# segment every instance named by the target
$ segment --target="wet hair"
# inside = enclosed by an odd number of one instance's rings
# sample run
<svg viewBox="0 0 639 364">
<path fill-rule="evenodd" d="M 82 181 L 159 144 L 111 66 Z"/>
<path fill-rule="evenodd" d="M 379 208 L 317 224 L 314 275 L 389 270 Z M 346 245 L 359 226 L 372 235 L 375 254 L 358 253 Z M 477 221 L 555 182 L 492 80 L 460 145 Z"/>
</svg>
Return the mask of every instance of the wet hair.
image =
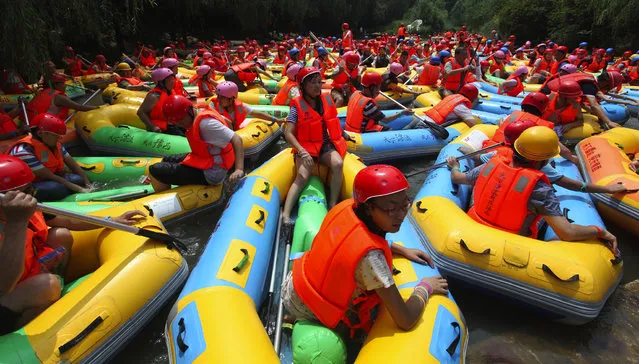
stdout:
<svg viewBox="0 0 639 364">
<path fill-rule="evenodd" d="M 535 107 L 531 105 L 522 105 L 521 108 L 522 111 L 533 114 L 536 116 L 541 117 L 542 113 L 541 111 L 540 111 Z"/>
<path fill-rule="evenodd" d="M 355 207 L 354 206 L 354 211 L 357 217 L 365 224 L 369 231 L 383 238 L 386 236 L 386 232 L 379 228 L 374 222 L 372 217 L 368 211 L 369 209 L 374 208 L 369 204 L 376 199 L 375 198 L 371 198 L 367 202 L 359 204 Z"/>
</svg>

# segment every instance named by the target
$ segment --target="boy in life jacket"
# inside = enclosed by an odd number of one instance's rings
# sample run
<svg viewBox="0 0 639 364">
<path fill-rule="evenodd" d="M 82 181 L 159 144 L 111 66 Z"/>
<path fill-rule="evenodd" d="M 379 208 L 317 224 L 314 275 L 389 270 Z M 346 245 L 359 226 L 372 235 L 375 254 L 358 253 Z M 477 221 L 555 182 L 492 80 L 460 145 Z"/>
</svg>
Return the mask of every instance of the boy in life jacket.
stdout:
<svg viewBox="0 0 639 364">
<path fill-rule="evenodd" d="M 83 69 L 86 67 L 89 67 L 89 65 L 83 62 L 80 57 L 76 56 L 74 49 L 70 46 L 65 46 L 65 51 L 62 60 L 64 67 L 64 72 L 68 75 L 75 77 L 79 77 L 84 75 Z"/>
<path fill-rule="evenodd" d="M 167 68 L 156 68 L 151 75 L 156 86 L 152 90 L 148 92 L 143 102 L 138 109 L 137 114 L 141 121 L 145 124 L 148 131 L 178 135 L 184 135 L 182 131 L 174 125 L 168 123 L 163 114 L 162 109 L 163 104 L 165 103 L 169 96 L 174 95 L 173 91 L 176 80 L 171 70 Z"/>
<path fill-rule="evenodd" d="M 127 63 L 123 62 L 118 64 L 116 68 L 116 72 L 118 76 L 116 80 L 118 87 L 129 90 L 138 91 L 149 91 L 151 88 L 147 83 L 132 75 L 132 67 Z"/>
<path fill-rule="evenodd" d="M 26 104 L 27 116 L 31 119 L 39 114 L 47 113 L 55 115 L 64 121 L 69 115 L 69 109 L 80 111 L 89 111 L 99 108 L 96 106 L 79 104 L 71 100 L 66 94 L 66 76 L 56 72 L 52 75 L 53 88 L 46 88 L 38 92 L 35 97 Z M 24 117 L 21 113 L 20 118 Z"/>
<path fill-rule="evenodd" d="M 457 122 L 464 122 L 470 127 L 477 125 L 477 120 L 471 111 L 472 107 L 476 103 L 479 92 L 476 86 L 472 84 L 466 84 L 461 89 L 458 94 L 449 95 L 433 107 L 425 112 L 424 118 L 431 122 L 441 125 L 451 125 Z"/>
<path fill-rule="evenodd" d="M 431 56 L 428 64 L 424 64 L 422 68 L 417 68 L 419 75 L 417 80 L 417 84 L 420 85 L 430 86 L 432 87 L 437 86 L 440 79 L 442 78 L 441 61 L 440 57 L 436 56 Z"/>
<path fill-rule="evenodd" d="M 241 138 L 226 126 L 222 116 L 217 112 L 207 107 L 200 109 L 195 109 L 191 102 L 185 97 L 177 95 L 171 95 L 163 105 L 163 112 L 169 122 L 174 123 L 185 129 L 191 152 L 187 154 L 180 154 L 164 157 L 161 162 L 149 167 L 151 183 L 156 191 L 164 191 L 170 189 L 170 185 L 221 185 L 228 176 L 229 182 L 234 183 L 244 175 L 244 152 Z M 232 174 L 227 173 L 233 168 Z"/>
<path fill-rule="evenodd" d="M 21 159 L 8 155 L 0 155 L 0 192 L 6 194 L 0 201 L 0 278 L 0 335 L 4 335 L 21 328 L 49 306 L 59 299 L 74 239 L 70 231 L 90 230 L 98 227 L 93 225 L 64 217 L 49 215 L 36 211 L 37 200 L 29 193 L 33 191 L 31 184 L 35 175 Z M 138 215 L 145 216 L 141 211 L 129 211 L 111 220 L 116 222 L 131 225 L 138 222 Z"/>
<path fill-rule="evenodd" d="M 95 56 L 95 60 L 94 61 L 90 66 L 86 73 L 87 75 L 92 74 L 110 72 L 114 70 L 107 64 L 107 60 L 105 56 L 101 54 L 99 54 Z"/>
<path fill-rule="evenodd" d="M 299 86 L 296 81 L 296 77 L 297 73 L 301 70 L 302 66 L 299 64 L 294 64 L 288 68 L 286 73 L 287 79 L 286 83 L 283 86 L 278 92 L 276 96 L 272 101 L 272 105 L 286 106 L 290 105 L 291 100 L 300 95 Z"/>
<path fill-rule="evenodd" d="M 323 78 L 325 77 L 325 74 L 328 68 L 332 68 L 333 64 L 329 58 L 328 52 L 325 48 L 321 46 L 317 48 L 317 57 L 313 61 L 312 66 L 318 68 Z"/>
<path fill-rule="evenodd" d="M 441 81 L 442 86 L 440 94 L 443 97 L 459 92 L 459 91 L 465 83 L 465 77 L 468 72 L 472 72 L 474 69 L 472 65 L 466 65 L 466 61 L 468 57 L 468 53 L 464 47 L 460 46 L 456 48 L 454 58 L 450 59 L 445 63 L 442 82 Z"/>
<path fill-rule="evenodd" d="M 360 56 L 355 52 L 349 51 L 343 54 L 343 62 L 339 63 L 331 75 L 326 76 L 327 79 L 333 79 L 331 94 L 338 108 L 347 104 L 351 94 L 355 91 L 357 86 L 359 86 L 360 72 L 359 68 Z"/>
<path fill-rule="evenodd" d="M 480 223 L 500 230 L 536 239 L 538 238 L 539 222 L 542 218 L 557 234 L 562 241 L 600 240 L 607 243 L 615 256 L 620 255 L 616 237 L 606 230 L 597 226 L 584 226 L 570 223 L 562 213 L 559 201 L 547 177 L 540 170 L 547 162 L 559 152 L 559 141 L 556 133 L 544 126 L 535 126 L 527 129 L 515 140 L 513 156 L 509 159 L 499 155 L 494 156 L 488 163 L 477 167 L 466 173 L 460 172 L 459 163 L 453 156 L 446 161 L 451 171 L 451 181 L 455 184 L 464 184 L 473 186 L 473 194 L 474 204 L 468 212 L 469 216 Z"/>
<path fill-rule="evenodd" d="M 520 66 L 508 77 L 506 81 L 499 85 L 498 90 L 498 94 L 503 94 L 515 97 L 524 91 L 524 87 L 523 83 L 526 79 L 528 74 L 528 68 L 525 66 Z"/>
<path fill-rule="evenodd" d="M 389 70 L 383 73 L 382 76 L 381 92 L 392 92 L 396 95 L 401 96 L 404 94 L 419 95 L 421 92 L 414 91 L 404 86 L 405 77 L 399 76 L 404 72 L 404 68 L 399 62 L 394 62 L 389 66 Z"/>
<path fill-rule="evenodd" d="M 381 89 L 382 77 L 378 73 L 372 72 L 368 72 L 363 75 L 361 83 L 363 87 L 362 91 L 356 91 L 351 97 L 348 104 L 345 130 L 351 132 L 359 133 L 385 131 L 391 129 L 381 124 L 386 124 L 394 120 L 403 115 L 411 115 L 413 112 L 409 109 L 404 110 L 391 116 L 385 116 L 378 107 L 375 98 L 379 93 Z"/>
<path fill-rule="evenodd" d="M 432 259 L 423 251 L 416 249 L 407 249 L 398 244 L 390 244 L 384 239 L 385 233 L 398 231 L 402 221 L 410 209 L 411 201 L 407 193 L 409 183 L 399 170 L 389 165 L 376 165 L 364 168 L 356 175 L 353 186 L 354 198 L 343 201 L 329 211 L 309 251 L 293 262 L 293 266 L 282 287 L 282 300 L 287 312 L 297 320 L 308 320 L 320 323 L 328 328 L 333 329 L 344 338 L 356 339 L 368 333 L 374 321 L 372 311 L 381 304 L 389 312 L 395 323 L 401 330 L 409 330 L 418 323 L 430 297 L 435 294 L 447 294 L 448 283 L 441 277 L 423 278 L 415 287 L 408 299 L 404 300 L 400 295 L 392 274 L 392 254 L 397 254 L 417 263 L 432 265 Z"/>
<path fill-rule="evenodd" d="M 31 126 L 36 128 L 32 135 L 28 135 L 17 141 L 8 149 L 8 153 L 23 160 L 31 169 L 36 177 L 34 186 L 37 190 L 35 197 L 42 201 L 57 201 L 72 193 L 88 192 L 89 181 L 84 171 L 60 143 L 60 138 L 66 134 L 67 128 L 62 120 L 52 114 L 41 114 L 32 119 Z M 70 169 L 71 173 L 66 172 L 66 166 Z"/>
<path fill-rule="evenodd" d="M 182 79 L 187 79 L 187 76 L 179 73 L 179 63 L 176 59 L 172 58 L 167 58 L 161 61 L 161 67 L 170 69 L 172 73 L 175 80 L 172 92 L 177 95 L 181 95 L 187 97 L 195 99 L 194 95 L 193 97 L 186 91 L 182 82 Z"/>
<path fill-rule="evenodd" d="M 261 75 L 265 76 L 273 80 L 277 80 L 274 76 L 266 71 L 266 61 L 259 59 L 253 62 L 249 62 L 233 66 L 224 73 L 224 80 L 235 83 L 241 93 L 248 90 L 248 86 L 256 84 L 261 84 Z"/>
<path fill-rule="evenodd" d="M 277 49 L 277 53 L 274 58 L 272 63 L 275 64 L 279 64 L 283 65 L 287 63 L 288 62 L 288 58 L 287 54 L 286 49 L 285 47 L 280 45 Z"/>
<path fill-rule="evenodd" d="M 202 65 L 197 68 L 195 76 L 189 80 L 189 84 L 195 83 L 198 87 L 199 97 L 203 97 L 207 98 L 213 96 L 216 85 L 217 87 L 217 82 L 211 78 L 211 67 L 207 65 Z"/>
<path fill-rule="evenodd" d="M 583 125 L 583 115 L 581 109 L 580 99 L 583 94 L 577 82 L 567 80 L 562 82 L 557 92 L 550 92 L 548 105 L 542 116 L 542 118 L 555 124 L 555 130 L 560 137 L 569 130 Z"/>
<path fill-rule="evenodd" d="M 222 81 L 217 86 L 215 90 L 217 97 L 212 99 L 208 106 L 219 114 L 223 119 L 219 121 L 225 122 L 227 127 L 234 131 L 241 129 L 245 125 L 245 121 L 248 116 L 263 120 L 269 120 L 273 123 L 280 123 L 285 122 L 285 118 L 278 119 L 270 115 L 260 111 L 255 110 L 249 105 L 237 99 L 238 93 L 238 88 L 233 82 L 227 81 Z"/>
</svg>

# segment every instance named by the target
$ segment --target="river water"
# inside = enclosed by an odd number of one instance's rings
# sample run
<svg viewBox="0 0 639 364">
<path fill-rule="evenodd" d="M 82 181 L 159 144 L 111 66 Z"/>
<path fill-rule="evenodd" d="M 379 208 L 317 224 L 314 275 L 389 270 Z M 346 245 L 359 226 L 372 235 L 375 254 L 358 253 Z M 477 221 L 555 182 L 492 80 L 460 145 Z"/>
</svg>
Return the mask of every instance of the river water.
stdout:
<svg viewBox="0 0 639 364">
<path fill-rule="evenodd" d="M 450 290 L 465 316 L 470 333 L 467 363 L 616 363 L 639 362 L 639 344 L 634 333 L 639 323 L 639 300 L 632 301 L 632 305 L 621 306 L 615 298 L 608 301 L 599 318 L 584 326 L 568 326 L 556 323 L 535 315 L 519 306 L 503 302 L 498 298 L 475 291 L 453 281 Z M 113 361 L 121 363 L 168 363 L 168 357 L 165 346 L 164 324 L 176 295 L 159 313 L 128 345 Z M 168 231 L 185 241 L 190 248 L 186 259 L 191 269 L 195 266 L 222 211 L 220 207 L 213 211 L 206 212 L 174 224 L 167 224 Z M 639 266 L 635 264 L 639 255 L 639 247 L 634 236 L 607 222 L 610 231 L 617 236 L 624 256 L 624 277 L 621 284 L 639 279 Z M 433 164 L 434 156 L 427 159 L 392 163 L 406 173 L 418 170 Z M 420 174 L 410 178 L 412 198 L 418 192 L 427 174 Z M 264 160 L 280 151 L 285 145 L 282 141 L 269 150 Z M 617 328 L 623 330 L 619 335 Z"/>
</svg>

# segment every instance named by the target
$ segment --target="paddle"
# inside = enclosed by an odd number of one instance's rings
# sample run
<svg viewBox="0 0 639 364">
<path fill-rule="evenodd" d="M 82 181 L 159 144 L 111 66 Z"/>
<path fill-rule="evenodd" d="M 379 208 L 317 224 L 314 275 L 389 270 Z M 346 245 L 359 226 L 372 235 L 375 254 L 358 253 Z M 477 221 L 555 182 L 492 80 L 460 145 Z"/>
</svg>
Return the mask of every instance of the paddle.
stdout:
<svg viewBox="0 0 639 364">
<path fill-rule="evenodd" d="M 97 95 L 101 90 L 100 89 L 96 89 L 91 96 L 84 101 L 81 105 L 85 105 Z M 73 116 L 74 116 L 77 111 L 75 111 L 64 120 L 65 125 Z"/>
<path fill-rule="evenodd" d="M 464 160 L 470 158 L 479 154 L 482 154 L 488 151 L 504 145 L 504 143 L 502 142 L 478 150 L 467 154 L 455 159 L 458 161 Z M 435 164 L 422 170 L 417 171 L 406 174 L 405 177 L 410 177 L 419 174 L 424 173 L 437 168 L 447 165 L 447 162 L 440 162 L 442 163 Z"/>
<path fill-rule="evenodd" d="M 82 214 L 59 208 L 48 206 L 41 203 L 37 203 L 37 210 L 45 213 L 69 218 L 99 226 L 123 231 L 137 235 L 160 241 L 165 243 L 169 249 L 175 248 L 182 253 L 185 253 L 188 249 L 184 243 L 175 237 L 161 232 L 149 230 L 144 228 L 139 228 L 120 223 L 110 220 L 105 220 L 104 218 Z M 5 195 L 0 192 L 0 199 L 3 199 Z"/>
<path fill-rule="evenodd" d="M 449 136 L 449 132 L 443 127 L 427 120 L 420 116 L 415 114 L 418 119 L 425 123 L 427 127 L 429 127 L 435 136 L 441 139 L 447 139 Z M 403 105 L 396 100 L 389 96 L 385 94 L 380 92 L 379 94 L 391 101 L 403 109 L 409 109 Z"/>
<path fill-rule="evenodd" d="M 277 315 L 276 319 L 275 328 L 276 329 L 273 342 L 275 351 L 279 355 L 281 339 L 282 325 L 283 316 L 284 312 L 283 301 L 281 297 L 280 298 L 278 305 Z M 285 236 L 285 245 L 286 243 L 285 253 L 283 261 L 283 268 L 282 275 L 280 283 L 280 287 L 283 285 L 286 279 L 288 272 L 289 261 L 290 257 L 291 243 L 293 232 L 292 226 L 289 230 L 289 234 Z"/>
<path fill-rule="evenodd" d="M 276 233 L 276 238 L 274 248 L 272 261 L 273 263 L 270 280 L 269 289 L 267 297 L 265 301 L 265 305 L 262 307 L 261 318 L 263 325 L 268 329 L 267 325 L 271 320 L 273 306 L 276 272 L 278 267 L 277 264 L 277 258 L 279 254 L 280 240 L 282 224 L 282 212 L 280 208 L 280 210 L 277 230 Z"/>
<path fill-rule="evenodd" d="M 23 114 L 25 122 L 27 126 L 30 126 L 30 122 L 27 113 L 25 103 L 25 99 L 21 97 L 20 96 L 19 100 Z"/>
<path fill-rule="evenodd" d="M 325 48 L 323 43 L 317 38 L 313 32 L 309 32 L 309 34 L 313 40 L 321 45 Z M 333 61 L 337 66 L 339 64 L 337 59 L 333 56 L 332 52 L 328 52 L 327 50 L 327 52 L 329 56 Z M 346 72 L 345 72 L 349 78 L 350 78 L 350 74 L 349 74 Z"/>
</svg>

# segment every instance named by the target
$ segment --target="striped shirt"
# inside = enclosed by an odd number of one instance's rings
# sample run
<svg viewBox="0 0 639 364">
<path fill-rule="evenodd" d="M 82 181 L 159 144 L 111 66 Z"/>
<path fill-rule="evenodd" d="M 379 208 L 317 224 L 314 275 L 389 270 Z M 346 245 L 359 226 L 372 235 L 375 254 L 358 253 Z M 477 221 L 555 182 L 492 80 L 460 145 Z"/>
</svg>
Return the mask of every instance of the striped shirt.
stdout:
<svg viewBox="0 0 639 364">
<path fill-rule="evenodd" d="M 37 157 L 35 156 L 33 147 L 28 144 L 19 144 L 12 148 L 9 154 L 13 156 L 17 157 L 24 161 L 31 169 L 33 171 L 45 168 L 43 164 L 39 161 Z M 61 150 L 62 157 L 65 158 L 70 155 L 62 145 Z"/>
</svg>

